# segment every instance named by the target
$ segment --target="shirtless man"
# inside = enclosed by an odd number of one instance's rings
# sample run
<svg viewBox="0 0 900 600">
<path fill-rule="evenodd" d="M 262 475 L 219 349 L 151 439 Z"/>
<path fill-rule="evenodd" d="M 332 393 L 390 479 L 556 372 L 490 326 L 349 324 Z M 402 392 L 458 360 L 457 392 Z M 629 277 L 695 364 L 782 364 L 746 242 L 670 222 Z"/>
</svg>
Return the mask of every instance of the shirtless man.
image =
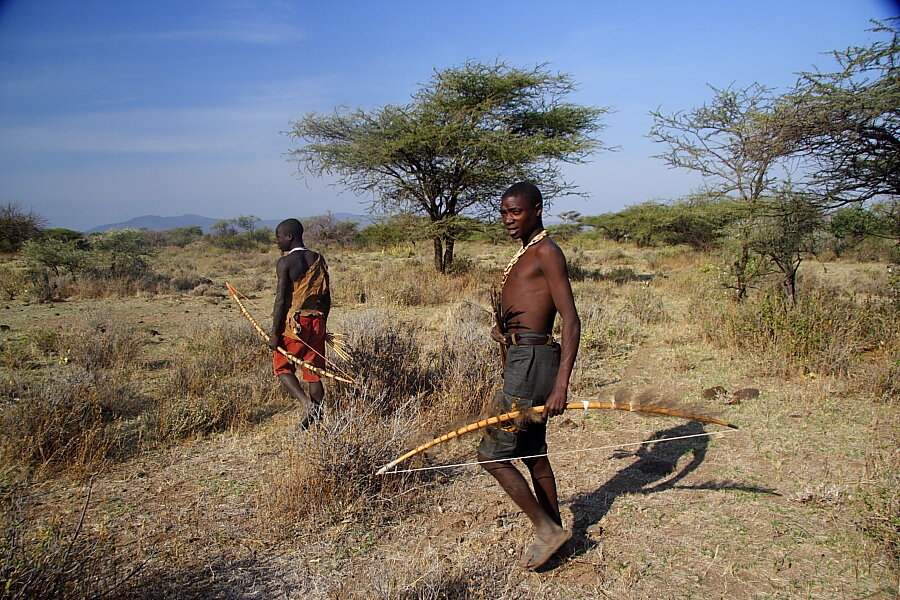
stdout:
<svg viewBox="0 0 900 600">
<path fill-rule="evenodd" d="M 328 271 L 323 257 L 305 247 L 303 243 L 303 226 L 297 219 L 288 219 L 281 222 L 275 230 L 276 243 L 280 250 L 287 253 L 278 260 L 276 267 L 278 281 L 273 313 L 273 323 L 269 344 L 274 351 L 273 358 L 274 372 L 287 390 L 303 407 L 304 415 L 299 424 L 300 429 L 306 429 L 318 416 L 325 393 L 323 383 L 318 375 L 304 367 L 302 371 L 303 378 L 309 385 L 309 396 L 304 392 L 296 375 L 296 366 L 276 350 L 280 346 L 295 356 L 317 367 L 324 368 L 326 322 L 331 306 Z"/>
<path fill-rule="evenodd" d="M 518 565 L 524 568 L 535 569 L 546 563 L 569 539 L 570 533 L 563 528 L 558 505 L 555 477 L 548 457 L 532 455 L 546 454 L 546 419 L 562 414 L 566 407 L 568 384 L 579 346 L 581 325 L 574 301 L 565 258 L 559 247 L 547 237 L 542 222 L 542 194 L 531 183 L 516 183 L 503 194 L 500 205 L 501 220 L 511 238 L 522 241 L 523 251 L 512 262 L 505 275 L 500 298 L 502 321 L 491 330 L 491 337 L 507 347 L 503 392 L 498 398 L 500 412 L 544 404 L 543 419 L 519 429 L 514 427 L 495 428 L 484 435 L 478 450 L 478 461 L 487 461 L 482 465 L 529 518 L 534 528 L 534 542 Z M 554 343 L 551 334 L 557 312 L 563 320 L 561 344 Z M 533 491 L 523 475 L 508 459 L 522 457 L 529 472 Z"/>
</svg>

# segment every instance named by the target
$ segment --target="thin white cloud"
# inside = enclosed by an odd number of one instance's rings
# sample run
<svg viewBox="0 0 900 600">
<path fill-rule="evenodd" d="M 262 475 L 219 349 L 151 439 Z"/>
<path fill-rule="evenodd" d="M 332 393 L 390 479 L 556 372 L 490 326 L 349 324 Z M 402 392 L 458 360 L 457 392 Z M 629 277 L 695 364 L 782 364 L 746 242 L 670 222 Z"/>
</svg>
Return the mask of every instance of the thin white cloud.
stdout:
<svg viewBox="0 0 900 600">
<path fill-rule="evenodd" d="M 41 154 L 50 152 L 79 153 L 181 154 L 186 153 L 208 153 L 218 156 L 235 153 L 286 151 L 290 142 L 280 133 L 289 128 L 289 122 L 327 102 L 328 84 L 309 79 L 265 84 L 238 98 L 230 105 L 189 108 L 133 109 L 85 112 L 41 118 L 30 123 L 0 124 L 1 151 L 19 154 Z"/>
</svg>

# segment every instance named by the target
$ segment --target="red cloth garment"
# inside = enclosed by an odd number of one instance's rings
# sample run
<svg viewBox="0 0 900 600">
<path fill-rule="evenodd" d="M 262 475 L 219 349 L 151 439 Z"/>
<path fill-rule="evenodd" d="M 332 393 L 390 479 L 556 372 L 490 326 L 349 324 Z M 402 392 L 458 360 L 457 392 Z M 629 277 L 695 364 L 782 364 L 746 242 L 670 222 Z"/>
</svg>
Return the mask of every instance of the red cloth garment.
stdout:
<svg viewBox="0 0 900 600">
<path fill-rule="evenodd" d="M 325 349 L 326 323 L 324 317 L 317 315 L 297 316 L 296 318 L 299 341 L 282 335 L 281 346 L 294 356 L 319 368 L 325 368 Z M 274 372 L 276 376 L 282 373 L 296 373 L 296 365 L 281 353 L 276 351 L 273 355 L 273 362 Z M 302 379 L 307 382 L 315 382 L 320 381 L 320 376 L 304 367 L 302 371 Z"/>
</svg>

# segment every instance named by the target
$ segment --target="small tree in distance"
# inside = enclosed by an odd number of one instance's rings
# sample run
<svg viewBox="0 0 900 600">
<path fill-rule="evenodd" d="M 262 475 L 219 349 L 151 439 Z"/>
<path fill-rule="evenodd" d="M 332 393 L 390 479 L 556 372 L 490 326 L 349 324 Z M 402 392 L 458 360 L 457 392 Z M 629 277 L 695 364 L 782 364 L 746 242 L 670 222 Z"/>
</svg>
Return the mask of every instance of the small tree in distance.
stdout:
<svg viewBox="0 0 900 600">
<path fill-rule="evenodd" d="M 46 223 L 45 219 L 33 211 L 26 211 L 18 202 L 8 202 L 0 206 L 0 252 L 17 252 L 26 241 L 37 236 Z"/>
<path fill-rule="evenodd" d="M 777 192 L 778 180 L 773 173 L 785 154 L 774 119 L 776 102 L 771 89 L 759 84 L 752 84 L 744 88 L 732 87 L 721 89 L 710 86 L 714 93 L 713 100 L 704 106 L 667 115 L 658 110 L 650 113 L 654 120 L 650 135 L 653 140 L 668 146 L 668 150 L 657 157 L 666 161 L 671 167 L 684 168 L 700 173 L 708 183 L 711 194 L 732 200 L 739 213 L 737 224 L 739 254 L 731 266 L 737 301 L 744 300 L 755 274 L 751 246 L 753 234 L 765 205 L 765 197 Z"/>
<path fill-rule="evenodd" d="M 593 135 L 601 129 L 600 118 L 609 109 L 583 106 L 562 101 L 576 87 L 570 75 L 551 73 L 543 64 L 531 69 L 516 68 L 501 62 L 490 65 L 469 61 L 460 67 L 436 71 L 429 83 L 420 89 L 407 106 L 388 105 L 368 111 L 339 108 L 329 115 L 311 113 L 292 123 L 291 138 L 307 144 L 290 151 L 291 158 L 299 163 L 299 172 L 316 176 L 337 175 L 337 184 L 358 194 L 373 193 L 372 210 L 390 213 L 398 211 L 424 215 L 430 220 L 436 270 L 446 272 L 452 264 L 455 240 L 462 234 L 453 219 L 463 213 L 482 218 L 494 212 L 499 194 L 514 181 L 530 180 L 540 187 L 547 198 L 575 193 L 575 186 L 562 180 L 559 163 L 580 163 L 603 145 Z"/>
</svg>

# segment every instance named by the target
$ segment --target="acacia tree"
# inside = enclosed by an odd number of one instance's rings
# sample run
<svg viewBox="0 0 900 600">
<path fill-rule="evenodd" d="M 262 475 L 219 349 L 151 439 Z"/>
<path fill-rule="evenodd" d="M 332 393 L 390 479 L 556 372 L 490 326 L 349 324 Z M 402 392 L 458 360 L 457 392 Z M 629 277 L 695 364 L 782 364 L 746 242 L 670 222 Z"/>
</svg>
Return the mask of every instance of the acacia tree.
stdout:
<svg viewBox="0 0 900 600">
<path fill-rule="evenodd" d="M 751 243 L 755 251 L 768 258 L 781 275 L 781 288 L 787 298 L 795 305 L 797 301 L 797 275 L 801 264 L 806 256 L 816 254 L 816 233 L 822 229 L 823 213 L 814 196 L 797 192 L 787 186 L 774 197 L 769 200 L 765 213 Z"/>
<path fill-rule="evenodd" d="M 673 168 L 686 168 L 700 173 L 709 187 L 709 196 L 719 196 L 732 203 L 738 214 L 736 222 L 740 254 L 730 267 L 735 283 L 728 285 L 735 290 L 737 300 L 743 300 L 759 271 L 752 249 L 753 232 L 765 208 L 765 196 L 774 196 L 779 181 L 774 172 L 785 154 L 775 118 L 776 99 L 770 88 L 755 83 L 743 88 L 731 87 L 720 89 L 710 86 L 714 94 L 713 99 L 701 107 L 666 115 L 657 110 L 650 113 L 654 120 L 650 135 L 653 141 L 668 145 L 668 151 L 654 157 L 661 158 Z"/>
<path fill-rule="evenodd" d="M 429 219 L 436 270 L 446 272 L 452 264 L 455 241 L 464 233 L 455 217 L 465 214 L 480 218 L 492 213 L 497 196 L 514 181 L 529 180 L 539 186 L 547 198 L 575 193 L 575 186 L 561 179 L 560 163 L 580 163 L 604 145 L 593 135 L 601 129 L 600 118 L 609 109 L 581 106 L 562 99 L 576 88 L 571 76 L 551 72 L 543 64 L 531 69 L 516 68 L 501 62 L 490 65 L 469 61 L 459 67 L 436 71 L 429 82 L 414 94 L 408 105 L 388 105 L 368 111 L 338 108 L 328 115 L 311 113 L 292 123 L 288 135 L 307 144 L 290 151 L 291 159 L 298 161 L 300 174 L 337 176 L 337 184 L 358 194 L 373 193 L 372 209 L 376 212 L 405 212 L 424 215 Z"/>
<path fill-rule="evenodd" d="M 818 70 L 801 74 L 793 90 L 781 98 L 779 108 L 779 134 L 783 151 L 800 160 L 799 172 L 809 174 L 805 182 L 807 191 L 818 194 L 825 205 L 830 207 L 873 199 L 878 196 L 900 196 L 900 46 L 896 24 L 900 21 L 895 17 L 883 23 L 875 22 L 872 32 L 887 34 L 888 38 L 866 46 L 831 52 L 839 67 L 836 72 L 824 73 Z"/>
</svg>

